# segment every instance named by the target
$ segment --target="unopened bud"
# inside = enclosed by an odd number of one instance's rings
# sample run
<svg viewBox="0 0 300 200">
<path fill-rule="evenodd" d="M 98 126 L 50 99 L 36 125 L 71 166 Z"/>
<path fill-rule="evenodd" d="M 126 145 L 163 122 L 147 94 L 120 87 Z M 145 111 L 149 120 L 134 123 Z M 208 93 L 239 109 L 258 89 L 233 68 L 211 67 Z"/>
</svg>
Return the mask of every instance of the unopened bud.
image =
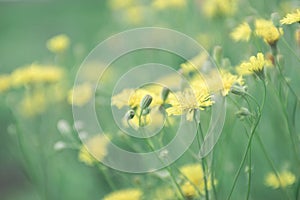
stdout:
<svg viewBox="0 0 300 200">
<path fill-rule="evenodd" d="M 213 56 L 215 60 L 217 63 L 218 64 L 220 64 L 222 59 L 222 47 L 220 46 L 215 46 L 213 53 Z"/>
<path fill-rule="evenodd" d="M 144 115 L 144 116 L 149 114 L 150 112 L 150 108 L 146 108 L 142 110 L 142 115 Z"/>
<path fill-rule="evenodd" d="M 275 27 L 278 27 L 276 28 L 280 27 L 280 20 L 281 18 L 277 12 L 275 12 L 271 14 L 271 19 Z"/>
<path fill-rule="evenodd" d="M 125 114 L 125 119 L 128 120 L 132 119 L 135 115 L 135 111 L 134 110 L 130 110 L 126 112 L 128 113 Z"/>
<path fill-rule="evenodd" d="M 150 105 L 152 101 L 152 96 L 147 94 L 147 95 L 144 96 L 140 104 L 140 106 L 142 110 L 148 108 Z"/>
<path fill-rule="evenodd" d="M 235 113 L 237 114 L 236 115 L 240 118 L 246 117 L 250 115 L 252 115 L 250 111 L 246 108 L 245 107 L 241 107 L 239 111 Z"/>
<path fill-rule="evenodd" d="M 247 86 L 233 85 L 231 88 L 231 92 L 234 94 L 239 95 L 244 95 L 247 91 Z"/>
<path fill-rule="evenodd" d="M 162 90 L 161 95 L 162 100 L 165 101 L 167 98 L 169 94 L 170 90 L 168 88 L 164 87 Z"/>
</svg>

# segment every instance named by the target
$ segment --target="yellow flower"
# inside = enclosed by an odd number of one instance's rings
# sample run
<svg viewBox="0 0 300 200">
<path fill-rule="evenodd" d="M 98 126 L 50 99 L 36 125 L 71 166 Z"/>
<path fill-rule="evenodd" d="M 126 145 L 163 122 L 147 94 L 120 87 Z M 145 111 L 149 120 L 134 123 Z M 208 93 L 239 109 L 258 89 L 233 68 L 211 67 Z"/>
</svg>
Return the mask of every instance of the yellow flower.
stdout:
<svg viewBox="0 0 300 200">
<path fill-rule="evenodd" d="M 186 165 L 180 168 L 181 173 L 184 175 L 183 180 L 185 180 L 181 186 L 181 188 L 185 196 L 190 198 L 193 197 L 197 196 L 197 190 L 202 194 L 204 194 L 205 190 L 204 175 L 203 170 L 200 164 L 188 164 L 190 165 Z M 207 176 L 207 182 L 208 190 L 211 190 L 212 185 L 210 177 L 211 176 Z M 215 179 L 213 184 L 216 184 L 216 180 Z M 188 181 L 184 179 L 186 178 L 189 180 Z"/>
<path fill-rule="evenodd" d="M 272 21 L 263 19 L 257 19 L 255 22 L 255 34 L 260 37 L 264 39 L 264 41 L 270 45 L 275 45 L 276 43 L 283 34 L 283 29 L 281 28 L 277 28 L 274 26 Z"/>
<path fill-rule="evenodd" d="M 43 91 L 35 91 L 33 94 L 25 96 L 20 103 L 20 111 L 23 116 L 29 117 L 33 117 L 42 113 L 46 110 L 47 103 L 46 101 L 46 97 Z"/>
<path fill-rule="evenodd" d="M 76 86 L 68 92 L 68 100 L 69 104 L 75 105 L 78 106 L 82 106 L 86 104 L 91 98 L 93 94 L 92 87 L 89 83 L 85 83 Z"/>
<path fill-rule="evenodd" d="M 263 54 L 261 53 L 257 53 L 257 56 L 251 56 L 249 60 L 241 63 L 240 66 L 238 66 L 236 70 L 237 70 L 238 74 L 243 75 L 249 75 L 254 73 L 258 75 L 262 73 L 264 68 L 268 63 L 265 59 Z"/>
<path fill-rule="evenodd" d="M 217 17 L 228 16 L 232 16 L 236 13 L 238 4 L 238 0 L 206 0 L 204 3 L 203 8 L 204 14 L 208 16 L 209 17 Z"/>
<path fill-rule="evenodd" d="M 81 147 L 79 152 L 78 159 L 83 162 L 87 165 L 91 166 L 96 163 L 102 160 L 107 154 L 107 146 L 109 143 L 109 139 L 103 134 L 98 134 L 90 139 L 83 145 Z"/>
<path fill-rule="evenodd" d="M 121 190 L 113 192 L 107 195 L 102 199 L 104 200 L 141 200 L 143 195 L 143 192 L 139 189 L 123 189 L 125 190 Z"/>
<path fill-rule="evenodd" d="M 194 72 L 198 70 L 196 69 L 200 69 L 204 63 L 208 58 L 208 57 L 207 53 L 203 52 L 199 54 L 190 60 L 184 63 L 183 63 L 180 65 L 182 70 L 183 74 L 187 75 L 191 72 Z"/>
<path fill-rule="evenodd" d="M 230 35 L 231 37 L 234 41 L 249 41 L 251 34 L 251 29 L 248 23 L 245 22 L 243 23 L 238 26 L 232 31 Z"/>
<path fill-rule="evenodd" d="M 69 46 L 70 44 L 70 40 L 68 36 L 64 34 L 60 34 L 60 35 L 55 36 L 48 40 L 46 44 L 47 47 L 51 52 L 56 53 L 61 53 L 65 51 Z"/>
<path fill-rule="evenodd" d="M 281 24 L 289 24 L 298 23 L 296 22 L 300 23 L 300 9 L 297 9 L 294 13 L 290 13 L 286 15 L 283 19 L 280 20 Z"/>
<path fill-rule="evenodd" d="M 145 12 L 146 11 L 146 7 L 142 6 L 132 6 L 128 8 L 125 11 L 125 21 L 126 19 L 128 23 L 133 25 L 137 25 L 141 23 L 143 21 Z"/>
<path fill-rule="evenodd" d="M 7 91 L 10 87 L 11 85 L 11 79 L 9 75 L 0 75 L 0 93 Z"/>
<path fill-rule="evenodd" d="M 194 118 L 194 114 L 195 110 L 205 110 L 203 109 L 210 106 L 214 103 L 210 98 L 210 96 L 206 88 L 198 88 L 197 90 L 187 89 L 186 89 L 182 92 L 178 92 L 174 94 L 170 94 L 168 100 L 167 98 L 167 103 L 168 103 L 172 106 L 168 108 L 167 107 L 166 111 L 169 116 L 174 115 L 179 115 L 186 114 L 186 119 L 191 122 Z"/>
<path fill-rule="evenodd" d="M 152 5 L 155 8 L 153 9 L 162 10 L 169 8 L 181 8 L 185 6 L 186 6 L 186 0 L 154 0 L 152 4 Z"/>
<path fill-rule="evenodd" d="M 134 0 L 109 0 L 109 3 L 108 1 L 110 8 L 112 8 L 114 10 L 119 10 L 124 9 L 129 7 L 138 1 Z"/>
<path fill-rule="evenodd" d="M 295 175 L 293 173 L 286 171 L 284 171 L 278 174 L 279 177 L 277 177 L 275 173 L 269 173 L 265 178 L 265 185 L 274 189 L 280 188 L 278 187 L 284 188 L 288 186 L 293 185 L 295 183 L 296 179 Z"/>
<path fill-rule="evenodd" d="M 27 66 L 20 68 L 19 68 L 12 72 L 11 77 L 11 81 L 12 85 L 17 87 L 20 86 L 30 84 L 49 83 L 53 83 L 57 82 L 62 79 L 64 73 L 63 69 L 56 66 L 32 64 L 32 65 Z"/>
</svg>

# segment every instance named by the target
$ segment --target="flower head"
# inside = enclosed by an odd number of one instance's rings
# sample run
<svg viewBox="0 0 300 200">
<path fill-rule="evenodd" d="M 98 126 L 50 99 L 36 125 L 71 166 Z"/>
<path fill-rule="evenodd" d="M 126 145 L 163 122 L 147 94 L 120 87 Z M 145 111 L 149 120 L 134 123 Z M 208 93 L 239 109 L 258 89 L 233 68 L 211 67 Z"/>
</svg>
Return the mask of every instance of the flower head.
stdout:
<svg viewBox="0 0 300 200">
<path fill-rule="evenodd" d="M 263 72 L 265 65 L 269 63 L 265 60 L 263 53 L 257 53 L 257 56 L 251 56 L 249 60 L 250 61 L 245 61 L 240 64 L 240 66 L 238 66 L 236 70 L 237 70 L 238 74 L 243 75 L 249 75 L 254 73 L 258 75 L 260 77 Z"/>
<path fill-rule="evenodd" d="M 86 164 L 91 166 L 96 163 L 102 160 L 107 154 L 107 146 L 109 142 L 109 140 L 106 135 L 101 134 L 99 134 L 89 139 L 85 144 L 81 146 L 78 157 L 78 159 Z"/>
<path fill-rule="evenodd" d="M 284 188 L 291 185 L 295 183 L 296 179 L 295 175 L 293 173 L 286 171 L 284 171 L 278 174 L 278 178 L 276 174 L 272 173 L 267 174 L 267 176 L 265 178 L 265 185 L 274 189 L 280 188 L 278 187 Z"/>
<path fill-rule="evenodd" d="M 65 51 L 69 46 L 70 42 L 70 40 L 68 36 L 64 34 L 60 34 L 60 35 L 55 36 L 48 40 L 46 45 L 49 50 L 54 53 L 61 53 Z"/>
<path fill-rule="evenodd" d="M 69 104 L 78 106 L 82 106 L 86 104 L 91 98 L 93 93 L 92 88 L 92 86 L 88 83 L 83 83 L 83 84 L 75 86 L 74 88 L 69 91 L 68 96 L 68 100 Z"/>
<path fill-rule="evenodd" d="M 143 192 L 139 189 L 123 189 L 125 190 L 121 190 L 113 192 L 107 195 L 102 199 L 104 200 L 141 200 L 143 195 Z"/>
<path fill-rule="evenodd" d="M 256 35 L 264 39 L 265 42 L 272 46 L 273 45 L 277 44 L 276 43 L 283 34 L 283 30 L 284 29 L 275 27 L 272 21 L 263 19 L 257 19 L 255 22 L 255 31 Z"/>
<path fill-rule="evenodd" d="M 252 32 L 250 27 L 248 23 L 245 22 L 243 23 L 238 26 L 232 31 L 230 35 L 231 37 L 234 41 L 249 41 L 251 35 L 251 31 Z"/>
<path fill-rule="evenodd" d="M 296 22 L 300 23 L 300 9 L 298 9 L 293 13 L 288 13 L 284 18 L 280 20 L 281 24 L 289 24 L 298 23 Z"/>
</svg>

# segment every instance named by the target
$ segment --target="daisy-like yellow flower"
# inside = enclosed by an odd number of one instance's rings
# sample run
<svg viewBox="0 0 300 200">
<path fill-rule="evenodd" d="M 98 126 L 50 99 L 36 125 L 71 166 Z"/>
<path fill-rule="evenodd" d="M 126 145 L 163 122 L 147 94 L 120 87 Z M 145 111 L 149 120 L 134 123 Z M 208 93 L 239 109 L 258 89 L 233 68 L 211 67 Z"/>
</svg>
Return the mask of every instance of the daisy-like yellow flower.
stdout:
<svg viewBox="0 0 300 200">
<path fill-rule="evenodd" d="M 55 36 L 48 40 L 46 44 L 47 47 L 51 52 L 56 53 L 61 53 L 65 51 L 69 46 L 70 44 L 70 40 L 68 36 L 64 34 L 60 34 L 60 35 Z"/>
<path fill-rule="evenodd" d="M 82 106 L 89 102 L 93 94 L 92 88 L 91 84 L 87 83 L 84 83 L 76 86 L 68 92 L 68 99 L 67 99 L 69 104 L 78 106 Z"/>
<path fill-rule="evenodd" d="M 194 114 L 196 110 L 203 110 L 207 107 L 211 106 L 214 102 L 210 99 L 210 95 L 205 87 L 201 89 L 199 88 L 195 90 L 190 89 L 186 89 L 182 92 L 178 92 L 174 94 L 170 94 L 168 99 L 167 102 L 172 106 L 168 108 L 167 107 L 166 111 L 169 116 L 174 115 L 181 115 L 186 114 L 186 119 L 191 122 L 194 118 Z"/>
<path fill-rule="evenodd" d="M 164 0 L 154 0 L 152 4 L 153 8 L 159 10 L 163 10 L 169 8 L 181 8 L 186 6 L 186 0 L 166 0 L 168 1 Z"/>
<path fill-rule="evenodd" d="M 265 42 L 272 46 L 273 45 L 275 45 L 279 39 L 283 34 L 283 30 L 284 29 L 275 27 L 272 21 L 263 19 L 257 19 L 255 22 L 255 34 L 260 37 L 264 39 Z"/>
<path fill-rule="evenodd" d="M 203 8 L 204 14 L 208 16 L 209 17 L 217 17 L 228 16 L 232 16 L 236 13 L 238 5 L 238 0 L 206 0 L 204 3 Z"/>
<path fill-rule="evenodd" d="M 219 90 L 221 90 L 222 95 L 225 96 L 229 93 L 232 87 L 232 86 L 236 85 L 240 86 L 244 85 L 244 81 L 242 77 L 242 76 L 235 75 L 227 71 L 223 70 L 220 73 L 222 85 L 216 88 Z M 214 76 L 215 75 L 212 75 L 212 79 Z"/>
<path fill-rule="evenodd" d="M 62 79 L 63 77 L 64 72 L 62 68 L 56 66 L 46 65 L 33 64 L 31 65 L 20 68 L 17 68 L 16 70 L 12 72 L 11 77 L 11 84 L 16 87 L 24 85 L 32 84 L 49 83 L 55 83 Z"/>
<path fill-rule="evenodd" d="M 274 189 L 280 188 L 278 187 L 284 188 L 288 186 L 292 185 L 296 182 L 296 178 L 294 174 L 288 171 L 284 171 L 280 173 L 279 173 L 277 178 L 276 174 L 272 173 L 267 174 L 267 176 L 265 178 L 265 185 Z"/>
<path fill-rule="evenodd" d="M 296 22 L 300 23 L 300 9 L 298 9 L 293 13 L 288 13 L 284 18 L 280 20 L 281 24 L 289 24 L 298 23 Z"/>
<path fill-rule="evenodd" d="M 11 79 L 9 75 L 0 75 L 0 93 L 7 91 L 10 87 L 11 85 Z"/>
<path fill-rule="evenodd" d="M 103 134 L 99 134 L 89 139 L 86 143 L 81 146 L 79 151 L 78 158 L 81 162 L 83 162 L 87 165 L 91 166 L 96 163 L 102 160 L 107 154 L 107 146 L 109 143 L 109 139 Z"/>
<path fill-rule="evenodd" d="M 249 40 L 251 36 L 251 32 L 252 32 L 250 27 L 248 23 L 245 22 L 239 25 L 232 31 L 230 35 L 233 40 L 236 41 L 249 41 Z"/>
<path fill-rule="evenodd" d="M 203 52 L 202 52 L 190 60 L 186 62 L 181 64 L 180 66 L 184 75 L 188 75 L 190 72 L 194 72 L 201 68 L 204 63 L 208 58 L 208 57 L 207 53 Z"/>
<path fill-rule="evenodd" d="M 240 64 L 236 69 L 238 73 L 238 74 L 243 75 L 249 75 L 254 73 L 260 76 L 263 72 L 265 65 L 266 67 L 267 62 L 265 59 L 263 54 L 261 53 L 257 53 L 257 56 L 251 56 L 249 60 L 250 61 L 245 61 Z"/>
<path fill-rule="evenodd" d="M 102 199 L 104 200 L 141 200 L 143 195 L 143 192 L 139 189 L 123 189 L 125 190 L 121 190 L 113 192 L 107 195 Z"/>
<path fill-rule="evenodd" d="M 183 174 L 185 178 L 182 179 L 185 180 L 181 186 L 181 188 L 185 196 L 189 198 L 192 198 L 197 196 L 197 190 L 202 194 L 204 194 L 205 190 L 204 175 L 203 170 L 200 164 L 189 164 L 180 168 L 181 173 Z M 208 176 L 207 180 L 207 184 L 208 190 L 211 190 L 212 186 L 211 180 L 209 176 Z M 216 180 L 215 179 L 213 184 L 216 184 Z M 186 178 L 189 180 L 188 181 L 184 179 Z"/>
</svg>

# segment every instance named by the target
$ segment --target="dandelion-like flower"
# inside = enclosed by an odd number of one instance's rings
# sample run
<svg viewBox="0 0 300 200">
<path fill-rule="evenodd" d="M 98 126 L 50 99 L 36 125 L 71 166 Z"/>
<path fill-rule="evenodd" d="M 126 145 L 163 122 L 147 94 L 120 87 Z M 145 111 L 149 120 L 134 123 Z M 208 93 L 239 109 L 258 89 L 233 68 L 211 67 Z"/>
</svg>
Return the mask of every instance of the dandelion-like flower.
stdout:
<svg viewBox="0 0 300 200">
<path fill-rule="evenodd" d="M 85 144 L 80 147 L 79 156 L 78 154 L 78 159 L 83 162 L 87 165 L 91 166 L 96 163 L 102 160 L 107 154 L 107 146 L 109 142 L 109 140 L 106 135 L 101 134 L 99 134 L 89 139 Z"/>
<path fill-rule="evenodd" d="M 264 76 L 263 75 L 263 72 L 264 68 L 267 63 L 267 62 L 265 59 L 263 54 L 261 53 L 257 53 L 257 56 L 251 56 L 249 60 L 241 63 L 240 66 L 238 66 L 236 70 L 237 70 L 238 74 L 243 75 L 249 75 L 254 73 L 260 77 Z"/>
<path fill-rule="evenodd" d="M 283 34 L 283 30 L 284 29 L 275 27 L 272 21 L 263 19 L 257 19 L 255 22 L 255 34 L 260 37 L 264 39 L 265 42 L 272 46 L 273 45 L 275 45 L 279 39 Z"/>
<path fill-rule="evenodd" d="M 277 178 L 276 174 L 272 173 L 267 174 L 267 176 L 265 178 L 265 185 L 274 189 L 280 188 L 278 187 L 284 188 L 288 186 L 292 185 L 296 182 L 296 178 L 294 174 L 288 171 L 284 171 L 280 173 L 279 173 Z"/>
<path fill-rule="evenodd" d="M 69 104 L 78 106 L 82 106 L 86 104 L 91 98 L 93 94 L 92 87 L 89 83 L 83 83 L 83 84 L 75 86 L 74 88 L 69 91 L 68 96 L 68 100 Z"/>
<path fill-rule="evenodd" d="M 181 188 L 183 192 L 186 197 L 191 198 L 197 196 L 197 190 L 202 194 L 204 194 L 205 190 L 204 175 L 203 170 L 200 164 L 189 164 L 180 168 L 181 173 L 182 173 L 186 179 L 181 186 Z M 210 190 L 212 186 L 211 180 L 210 179 L 208 175 L 207 184 L 207 189 Z M 216 180 L 215 179 L 213 184 L 216 184 Z"/>
<path fill-rule="evenodd" d="M 248 23 L 245 22 L 239 25 L 232 31 L 230 35 L 233 40 L 236 41 L 249 41 L 249 40 L 251 36 L 251 32 L 252 32 L 250 27 Z"/>
<path fill-rule="evenodd" d="M 172 115 L 181 115 L 186 114 L 186 119 L 191 122 L 194 118 L 194 114 L 196 110 L 203 110 L 207 107 L 211 106 L 214 102 L 211 100 L 210 95 L 205 87 L 201 89 L 200 88 L 196 90 L 189 89 L 185 89 L 183 92 L 178 92 L 174 94 L 170 95 L 170 96 L 167 102 L 172 106 L 166 109 L 166 111 L 170 117 L 171 114 Z"/>
<path fill-rule="evenodd" d="M 289 24 L 298 23 L 296 22 L 300 23 L 300 9 L 298 9 L 293 13 L 288 13 L 284 18 L 280 20 L 281 24 Z"/>
<path fill-rule="evenodd" d="M 143 192 L 139 189 L 123 189 L 125 190 L 121 190 L 113 192 L 107 195 L 102 199 L 104 200 L 141 200 L 143 195 Z"/>
<path fill-rule="evenodd" d="M 242 76 L 235 75 L 227 71 L 223 70 L 222 70 L 220 74 L 221 74 L 222 84 L 221 91 L 223 96 L 229 95 L 228 94 L 233 86 L 235 85 L 239 86 L 243 86 L 244 85 L 244 81 L 242 77 Z"/>
<path fill-rule="evenodd" d="M 60 35 L 55 36 L 47 41 L 46 45 L 49 50 L 54 53 L 61 53 L 65 51 L 69 46 L 70 44 L 70 40 L 68 36 L 64 34 L 60 34 Z"/>
</svg>

